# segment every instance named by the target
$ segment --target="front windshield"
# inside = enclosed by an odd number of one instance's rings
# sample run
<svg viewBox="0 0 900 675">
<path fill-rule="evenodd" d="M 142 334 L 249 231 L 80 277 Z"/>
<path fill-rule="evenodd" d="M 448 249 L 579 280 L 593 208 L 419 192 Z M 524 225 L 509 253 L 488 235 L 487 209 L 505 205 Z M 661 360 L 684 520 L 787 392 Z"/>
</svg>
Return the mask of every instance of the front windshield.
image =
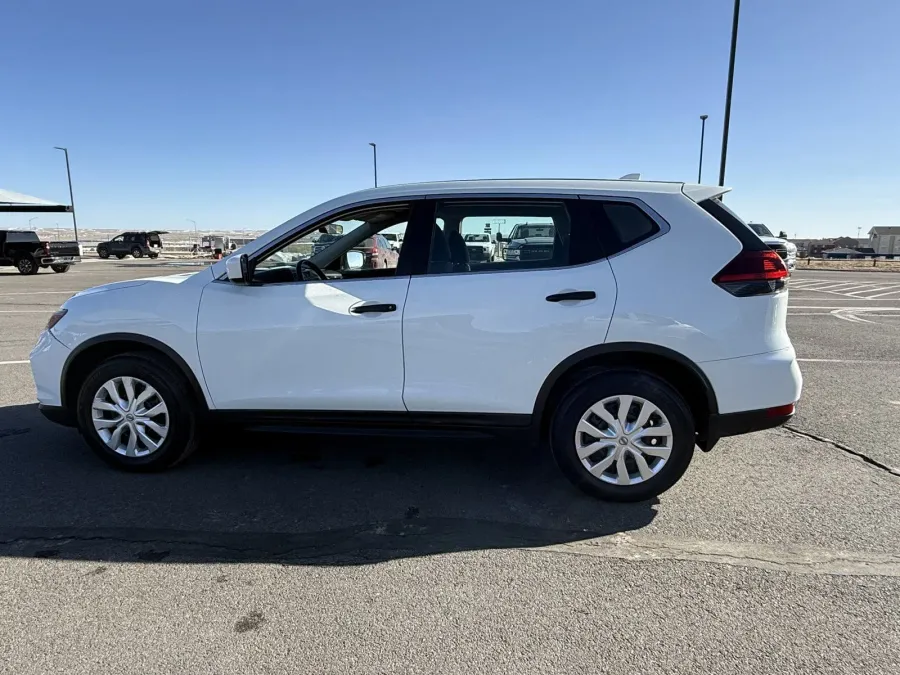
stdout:
<svg viewBox="0 0 900 675">
<path fill-rule="evenodd" d="M 362 225 L 365 221 L 357 220 L 339 220 L 322 227 L 327 230 L 323 232 L 317 230 L 306 234 L 258 263 L 257 268 L 263 269 L 285 265 L 296 265 L 300 260 L 309 258 L 321 251 Z"/>
<path fill-rule="evenodd" d="M 774 236 L 770 230 L 764 225 L 755 223 L 750 223 L 749 226 L 758 236 L 765 236 L 772 237 Z"/>
</svg>

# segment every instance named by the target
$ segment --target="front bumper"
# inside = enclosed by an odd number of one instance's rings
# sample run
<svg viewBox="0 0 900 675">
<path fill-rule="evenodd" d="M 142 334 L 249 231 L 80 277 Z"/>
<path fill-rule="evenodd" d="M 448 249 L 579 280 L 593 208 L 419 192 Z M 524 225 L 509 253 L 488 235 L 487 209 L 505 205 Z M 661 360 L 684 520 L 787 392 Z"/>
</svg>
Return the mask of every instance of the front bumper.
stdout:
<svg viewBox="0 0 900 675">
<path fill-rule="evenodd" d="M 54 337 L 50 331 L 44 330 L 40 335 L 37 343 L 30 353 L 30 363 L 36 387 L 38 402 L 45 406 L 58 407 L 62 406 L 61 385 L 63 369 L 71 351 Z"/>
</svg>

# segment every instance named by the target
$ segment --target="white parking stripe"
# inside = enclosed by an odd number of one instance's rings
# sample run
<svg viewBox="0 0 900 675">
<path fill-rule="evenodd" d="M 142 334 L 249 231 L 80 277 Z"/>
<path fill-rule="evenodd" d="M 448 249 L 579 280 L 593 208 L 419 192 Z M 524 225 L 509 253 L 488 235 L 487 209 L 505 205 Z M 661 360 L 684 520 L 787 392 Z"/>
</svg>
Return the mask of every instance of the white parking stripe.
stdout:
<svg viewBox="0 0 900 675">
<path fill-rule="evenodd" d="M 0 293 L 0 297 L 13 296 L 24 296 L 42 294 L 64 294 L 73 295 L 78 291 L 31 291 L 33 292 L 17 293 Z"/>
<path fill-rule="evenodd" d="M 894 295 L 900 293 L 900 287 L 898 287 L 898 290 L 891 291 L 886 293 L 883 293 L 876 295 L 871 296 L 867 299 L 876 299 L 889 295 Z"/>
<path fill-rule="evenodd" d="M 18 361 L 0 361 L 0 365 L 10 365 L 27 364 L 30 362 L 27 360 L 20 360 Z"/>
<path fill-rule="evenodd" d="M 856 293 L 871 293 L 879 291 L 883 291 L 892 288 L 898 288 L 898 285 L 892 285 L 890 286 L 885 286 L 873 288 L 864 289 L 860 291 L 855 291 L 851 293 L 847 295 L 856 297 Z M 875 296 L 868 295 L 869 300 L 870 299 Z"/>
<path fill-rule="evenodd" d="M 892 360 L 864 360 L 842 359 L 803 358 L 797 358 L 797 362 L 839 363 L 860 364 L 866 364 L 870 365 L 875 364 L 895 364 L 900 363 L 900 361 Z"/>
</svg>

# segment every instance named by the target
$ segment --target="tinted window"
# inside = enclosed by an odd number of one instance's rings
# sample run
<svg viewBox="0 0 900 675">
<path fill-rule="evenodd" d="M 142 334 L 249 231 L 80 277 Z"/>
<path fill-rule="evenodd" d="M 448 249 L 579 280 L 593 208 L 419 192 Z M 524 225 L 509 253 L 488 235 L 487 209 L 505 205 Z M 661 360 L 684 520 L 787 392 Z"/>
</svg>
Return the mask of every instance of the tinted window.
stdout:
<svg viewBox="0 0 900 675">
<path fill-rule="evenodd" d="M 635 205 L 628 203 L 604 203 L 603 207 L 611 228 L 622 249 L 627 248 L 638 242 L 651 236 L 659 231 L 659 226 L 645 212 Z"/>
<path fill-rule="evenodd" d="M 7 233 L 7 243 L 40 243 L 39 237 L 33 232 L 21 232 L 11 231 Z"/>
</svg>

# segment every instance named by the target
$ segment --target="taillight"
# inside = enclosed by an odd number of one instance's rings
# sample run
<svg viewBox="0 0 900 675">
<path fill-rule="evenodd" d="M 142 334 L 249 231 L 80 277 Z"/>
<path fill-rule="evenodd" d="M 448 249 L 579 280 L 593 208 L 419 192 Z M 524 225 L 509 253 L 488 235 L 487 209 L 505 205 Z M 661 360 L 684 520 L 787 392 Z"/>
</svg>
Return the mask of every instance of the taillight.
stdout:
<svg viewBox="0 0 900 675">
<path fill-rule="evenodd" d="M 786 282 L 789 273 L 782 260 L 775 251 L 768 249 L 763 251 L 751 251 L 745 250 L 732 260 L 713 278 L 713 282 L 731 294 L 739 297 L 743 297 L 776 293 L 786 288 Z"/>
</svg>

